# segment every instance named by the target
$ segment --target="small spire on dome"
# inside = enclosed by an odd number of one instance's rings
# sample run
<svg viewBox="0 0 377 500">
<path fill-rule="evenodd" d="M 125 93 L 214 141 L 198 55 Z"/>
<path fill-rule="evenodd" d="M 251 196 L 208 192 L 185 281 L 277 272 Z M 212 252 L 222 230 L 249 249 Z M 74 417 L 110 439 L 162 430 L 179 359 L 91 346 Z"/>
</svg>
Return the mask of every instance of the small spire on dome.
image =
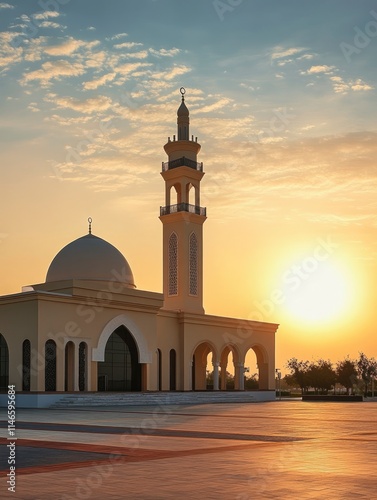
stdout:
<svg viewBox="0 0 377 500">
<path fill-rule="evenodd" d="M 182 88 L 181 86 L 180 91 L 182 98 L 182 103 L 184 100 L 184 96 L 186 92 L 186 90 L 183 86 Z"/>
<path fill-rule="evenodd" d="M 92 219 L 90 216 L 88 219 L 89 227 L 89 231 L 88 229 L 89 234 L 92 234 L 92 230 L 91 227 L 92 223 Z"/>
</svg>

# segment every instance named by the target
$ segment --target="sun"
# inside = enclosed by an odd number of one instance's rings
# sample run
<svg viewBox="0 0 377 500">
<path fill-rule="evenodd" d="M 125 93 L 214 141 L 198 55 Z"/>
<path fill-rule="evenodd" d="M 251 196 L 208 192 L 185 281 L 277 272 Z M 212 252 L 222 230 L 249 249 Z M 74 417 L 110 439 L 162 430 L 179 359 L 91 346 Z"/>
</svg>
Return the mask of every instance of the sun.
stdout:
<svg viewBox="0 0 377 500">
<path fill-rule="evenodd" d="M 288 315 L 308 324 L 315 325 L 336 321 L 346 314 L 351 302 L 351 290 L 349 281 L 344 272 L 335 264 L 329 261 L 319 263 L 318 268 L 313 268 L 311 272 L 306 272 L 302 269 L 296 268 L 292 268 L 292 275 L 290 280 L 286 279 L 284 294 L 285 299 L 284 304 L 284 308 Z"/>
</svg>

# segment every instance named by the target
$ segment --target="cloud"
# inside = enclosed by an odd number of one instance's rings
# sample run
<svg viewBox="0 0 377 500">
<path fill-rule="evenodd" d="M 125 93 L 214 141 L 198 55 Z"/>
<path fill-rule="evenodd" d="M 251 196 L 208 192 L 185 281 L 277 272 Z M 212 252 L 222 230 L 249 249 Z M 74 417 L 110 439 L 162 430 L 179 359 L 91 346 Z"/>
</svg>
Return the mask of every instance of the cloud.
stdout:
<svg viewBox="0 0 377 500">
<path fill-rule="evenodd" d="M 150 53 L 155 56 L 160 57 L 172 57 L 178 55 L 181 51 L 180 49 L 173 47 L 175 48 L 169 49 L 164 49 L 156 50 L 152 48 L 149 49 Z"/>
<path fill-rule="evenodd" d="M 139 46 L 143 46 L 143 44 L 142 43 L 132 42 L 123 42 L 125 43 L 115 44 L 113 47 L 117 49 L 130 48 L 138 47 Z"/>
<path fill-rule="evenodd" d="M 14 39 L 15 39 L 19 36 L 18 33 L 8 32 L 0 32 L 0 66 L 3 70 L 7 69 L 12 65 L 16 64 L 22 60 L 23 50 L 21 47 L 14 47 L 12 43 Z"/>
<path fill-rule="evenodd" d="M 7 3 L 5 3 L 1 2 L 0 5 L 0 9 L 12 9 L 16 8 L 14 6 Z"/>
<path fill-rule="evenodd" d="M 360 79 L 358 79 L 350 85 L 352 90 L 355 91 L 365 91 L 372 90 L 375 88 L 368 84 L 367 84 Z"/>
<path fill-rule="evenodd" d="M 340 76 L 334 76 L 329 79 L 333 82 L 333 88 L 336 93 L 341 93 L 346 94 L 350 91 L 354 91 L 356 92 L 373 90 L 375 88 L 360 79 L 353 81 L 345 82 Z"/>
<path fill-rule="evenodd" d="M 40 69 L 23 74 L 23 78 L 21 80 L 21 84 L 24 85 L 32 81 L 39 80 L 42 87 L 48 86 L 51 80 L 59 80 L 63 77 L 72 77 L 81 75 L 85 73 L 85 67 L 80 63 L 74 63 L 64 60 L 52 61 L 48 61 L 42 64 Z"/>
<path fill-rule="evenodd" d="M 274 59 L 278 59 L 288 57 L 302 52 L 307 49 L 298 47 L 296 48 L 283 49 L 280 47 L 276 47 L 274 52 L 271 54 L 271 58 Z"/>
<path fill-rule="evenodd" d="M 233 102 L 231 99 L 223 97 L 214 103 L 197 109 L 192 111 L 192 114 L 196 114 L 209 113 L 223 108 L 227 106 Z"/>
<path fill-rule="evenodd" d="M 123 64 L 114 68 L 115 71 L 123 75 L 127 75 L 131 74 L 137 70 L 141 68 L 147 67 L 153 65 L 150 63 L 146 63 L 137 62 L 133 63 L 129 63 Z"/>
<path fill-rule="evenodd" d="M 185 74 L 191 71 L 191 68 L 188 67 L 184 65 L 179 65 L 181 66 L 175 66 L 165 71 L 156 73 L 151 75 L 153 78 L 158 79 L 167 80 L 171 80 L 178 76 Z"/>
<path fill-rule="evenodd" d="M 61 29 L 65 29 L 68 27 L 51 21 L 44 21 L 40 23 L 39 23 L 38 27 L 42 28 Z"/>
<path fill-rule="evenodd" d="M 113 40 L 117 40 L 121 38 L 122 38 L 130 36 L 126 33 L 121 33 L 114 35 L 111 37 L 110 38 L 106 38 L 107 41 Z"/>
<path fill-rule="evenodd" d="M 66 39 L 61 43 L 47 47 L 44 50 L 45 53 L 52 56 L 65 56 L 70 55 L 75 52 L 80 48 L 86 45 L 86 42 L 69 37 L 70 38 Z"/>
<path fill-rule="evenodd" d="M 46 20 L 46 19 L 59 17 L 60 13 L 57 11 L 45 11 L 33 15 L 32 17 L 37 20 Z"/>
<path fill-rule="evenodd" d="M 82 100 L 70 97 L 59 97 L 53 94 L 46 95 L 45 101 L 52 102 L 59 108 L 69 109 L 86 114 L 96 113 L 100 111 L 105 111 L 114 106 L 112 101 L 109 97 L 101 95 L 94 98 L 90 98 Z"/>
<path fill-rule="evenodd" d="M 334 69 L 336 68 L 334 66 L 322 65 L 317 65 L 315 66 L 310 66 L 312 67 L 308 70 L 307 70 L 306 74 L 317 74 L 324 73 L 328 74 L 332 72 L 333 68 Z"/>
<path fill-rule="evenodd" d="M 312 54 L 303 54 L 303 55 L 297 58 L 297 60 L 310 60 L 314 58 L 314 55 Z"/>
<path fill-rule="evenodd" d="M 124 54 L 124 57 L 127 58 L 140 59 L 144 59 L 148 57 L 148 51 L 145 50 L 141 51 L 132 53 L 128 53 Z"/>
<path fill-rule="evenodd" d="M 86 90 L 94 90 L 108 82 L 113 81 L 116 75 L 116 73 L 108 73 L 97 79 L 91 81 L 83 82 L 83 88 Z"/>
</svg>

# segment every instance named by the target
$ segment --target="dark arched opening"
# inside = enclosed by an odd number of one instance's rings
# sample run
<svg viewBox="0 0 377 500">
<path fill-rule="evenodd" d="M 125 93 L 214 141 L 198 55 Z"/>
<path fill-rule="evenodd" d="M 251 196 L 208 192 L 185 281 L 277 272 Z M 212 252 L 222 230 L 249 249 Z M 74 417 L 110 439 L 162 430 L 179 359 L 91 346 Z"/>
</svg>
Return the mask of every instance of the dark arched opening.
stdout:
<svg viewBox="0 0 377 500">
<path fill-rule="evenodd" d="M 69 341 L 65 347 L 65 391 L 74 391 L 74 356 L 75 346 L 73 342 Z"/>
<path fill-rule="evenodd" d="M 192 360 L 192 390 L 205 390 L 213 388 L 213 372 L 209 368 L 213 367 L 213 360 L 214 352 L 212 346 L 208 342 L 204 342 L 197 346 L 194 352 Z"/>
<path fill-rule="evenodd" d="M 45 344 L 45 391 L 56 391 L 56 343 L 50 339 Z"/>
<path fill-rule="evenodd" d="M 141 365 L 138 361 L 138 350 L 134 339 L 129 331 L 122 325 L 112 333 L 106 345 L 104 362 L 98 362 L 98 391 L 141 391 Z"/>
<path fill-rule="evenodd" d="M 170 351 L 169 367 L 170 371 L 170 390 L 176 390 L 176 351 L 172 348 Z"/>
<path fill-rule="evenodd" d="M 161 391 L 162 389 L 162 354 L 160 349 L 157 349 L 158 361 L 158 390 Z"/>
<path fill-rule="evenodd" d="M 1 333 L 0 336 L 0 392 L 4 392 L 8 390 L 9 380 L 9 353 L 7 343 L 5 339 Z"/>
<path fill-rule="evenodd" d="M 85 391 L 87 387 L 87 345 L 84 341 L 79 344 L 79 390 L 81 391 Z"/>
<path fill-rule="evenodd" d="M 22 391 L 30 391 L 30 386 L 31 364 L 31 345 L 30 340 L 26 339 L 23 343 L 22 348 L 22 364 L 23 368 L 22 375 Z"/>
</svg>

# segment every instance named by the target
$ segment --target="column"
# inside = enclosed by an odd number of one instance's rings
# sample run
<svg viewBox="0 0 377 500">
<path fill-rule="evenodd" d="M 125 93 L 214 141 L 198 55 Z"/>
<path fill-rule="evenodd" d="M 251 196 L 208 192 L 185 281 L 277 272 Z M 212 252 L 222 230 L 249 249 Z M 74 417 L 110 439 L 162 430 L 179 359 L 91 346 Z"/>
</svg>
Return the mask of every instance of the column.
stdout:
<svg viewBox="0 0 377 500">
<path fill-rule="evenodd" d="M 227 364 L 222 364 L 220 365 L 221 371 L 221 390 L 226 390 L 226 372 Z"/>
<path fill-rule="evenodd" d="M 241 390 L 243 391 L 245 387 L 244 384 L 244 374 L 245 372 L 244 365 L 243 363 L 239 363 L 239 390 Z"/>
<path fill-rule="evenodd" d="M 213 362 L 213 390 L 219 390 L 219 362 Z"/>
</svg>

